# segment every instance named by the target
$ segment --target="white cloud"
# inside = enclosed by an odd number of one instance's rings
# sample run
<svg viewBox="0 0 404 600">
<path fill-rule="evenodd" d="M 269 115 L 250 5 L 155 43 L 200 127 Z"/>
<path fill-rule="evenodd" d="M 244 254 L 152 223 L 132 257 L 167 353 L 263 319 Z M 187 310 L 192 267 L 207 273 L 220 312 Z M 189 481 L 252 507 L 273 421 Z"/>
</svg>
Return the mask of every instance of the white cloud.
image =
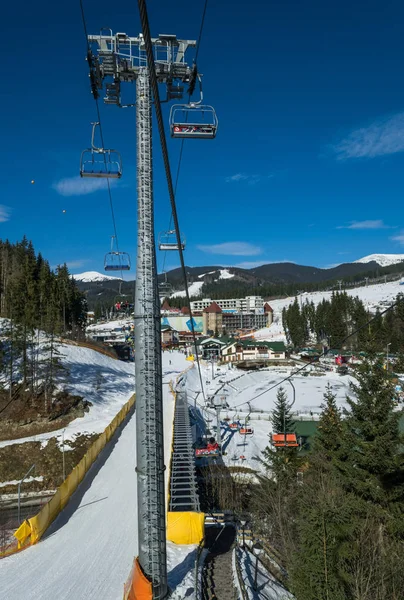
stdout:
<svg viewBox="0 0 404 600">
<path fill-rule="evenodd" d="M 74 269 L 83 267 L 87 264 L 93 262 L 91 261 L 93 260 L 85 258 L 87 259 L 80 259 L 69 261 L 66 262 L 66 266 L 70 269 Z M 64 261 L 51 266 L 52 269 L 56 269 L 59 266 L 65 263 L 65 261 Z"/>
<path fill-rule="evenodd" d="M 352 158 L 371 158 L 395 153 L 404 151 L 404 111 L 397 114 L 377 120 L 367 127 L 365 127 L 355 130 L 347 137 L 334 146 L 334 150 L 339 160 L 344 160 Z"/>
<path fill-rule="evenodd" d="M 355 230 L 362 229 L 383 229 L 390 228 L 390 226 L 384 224 L 383 220 L 366 220 L 362 221 L 352 221 L 349 225 L 343 226 L 338 226 L 337 229 L 357 229 Z"/>
<path fill-rule="evenodd" d="M 75 176 L 68 178 L 64 178 L 52 184 L 52 188 L 56 190 L 58 194 L 66 197 L 69 196 L 77 196 L 90 194 L 102 189 L 107 189 L 107 182 L 102 178 L 82 178 L 79 176 Z M 110 185 L 116 184 L 116 180 L 110 180 Z"/>
<path fill-rule="evenodd" d="M 233 265 L 232 266 L 245 269 L 251 269 L 256 268 L 263 265 L 272 264 L 287 263 L 291 263 L 295 261 L 287 260 L 272 261 L 266 260 L 260 260 L 258 261 L 244 261 L 240 263 Z"/>
<path fill-rule="evenodd" d="M 0 205 L 0 222 L 6 222 L 10 219 L 11 211 L 12 209 L 9 207 L 5 205 Z"/>
<path fill-rule="evenodd" d="M 404 230 L 401 230 L 400 234 L 399 235 L 390 237 L 390 240 L 393 241 L 400 243 L 402 245 L 404 245 Z"/>
<path fill-rule="evenodd" d="M 206 253 L 212 254 L 242 256 L 253 256 L 261 254 L 262 252 L 261 248 L 245 242 L 227 242 L 225 243 L 209 245 L 198 245 L 198 249 Z"/>
<path fill-rule="evenodd" d="M 246 181 L 249 185 L 253 185 L 257 183 L 262 179 L 261 175 L 257 174 L 252 174 L 238 173 L 231 176 L 226 177 L 225 179 L 227 183 Z M 268 178 L 274 177 L 273 176 L 273 175 L 269 175 Z"/>
<path fill-rule="evenodd" d="M 234 265 L 234 267 L 245 269 L 251 269 L 256 268 L 265 264 L 268 264 L 268 261 L 262 260 L 258 261 L 244 261 Z"/>
<path fill-rule="evenodd" d="M 93 261 L 90 260 L 92 259 L 79 259 L 77 260 L 69 261 L 66 263 L 68 268 L 71 269 L 80 268 Z"/>
</svg>

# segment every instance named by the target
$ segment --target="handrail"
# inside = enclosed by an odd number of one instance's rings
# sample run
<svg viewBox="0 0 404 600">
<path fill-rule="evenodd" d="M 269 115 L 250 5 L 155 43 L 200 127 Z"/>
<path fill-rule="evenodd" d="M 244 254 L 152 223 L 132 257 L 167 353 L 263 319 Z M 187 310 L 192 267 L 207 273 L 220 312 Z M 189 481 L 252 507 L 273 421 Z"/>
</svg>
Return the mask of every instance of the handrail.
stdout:
<svg viewBox="0 0 404 600">
<path fill-rule="evenodd" d="M 242 548 L 237 544 L 236 548 L 234 550 L 235 562 L 237 578 L 242 597 L 242 600 L 249 600 L 249 597 L 247 589 L 245 583 L 243 579 L 241 568 L 237 554 L 237 550 L 240 549 L 242 552 Z"/>
</svg>

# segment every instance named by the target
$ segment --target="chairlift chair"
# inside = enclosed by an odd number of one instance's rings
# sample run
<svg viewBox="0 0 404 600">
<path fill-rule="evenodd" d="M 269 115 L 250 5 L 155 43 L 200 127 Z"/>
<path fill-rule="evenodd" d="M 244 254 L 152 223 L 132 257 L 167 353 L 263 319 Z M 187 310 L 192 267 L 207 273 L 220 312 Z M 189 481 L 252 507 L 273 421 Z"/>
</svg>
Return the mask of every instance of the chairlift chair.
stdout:
<svg viewBox="0 0 404 600">
<path fill-rule="evenodd" d="M 233 422 L 229 423 L 229 428 L 232 430 L 238 430 L 239 428 L 239 424 L 236 422 Z"/>
<path fill-rule="evenodd" d="M 299 444 L 297 440 L 297 437 L 295 433 L 285 433 L 287 434 L 282 433 L 280 434 L 278 433 L 272 435 L 272 443 L 276 448 L 281 447 L 299 447 Z"/>
<path fill-rule="evenodd" d="M 104 260 L 104 271 L 129 271 L 131 267 L 129 254 L 125 252 L 112 251 L 106 254 Z"/>
<path fill-rule="evenodd" d="M 114 244 L 115 236 L 111 236 L 111 250 L 105 255 L 104 260 L 104 271 L 129 271 L 131 267 L 130 258 L 129 254 L 126 252 L 121 252 L 117 250 L 114 250 Z"/>
<path fill-rule="evenodd" d="M 202 81 L 201 76 L 196 73 L 199 84 L 200 96 L 200 100 L 186 104 L 177 104 L 172 106 L 170 112 L 170 129 L 171 137 L 176 138 L 189 138 L 212 139 L 216 137 L 218 125 L 218 119 L 214 108 L 210 105 L 203 104 L 203 98 Z"/>
<path fill-rule="evenodd" d="M 81 153 L 80 166 L 80 177 L 105 178 L 120 178 L 122 175 L 122 162 L 120 153 L 112 149 L 106 149 L 95 146 L 94 140 L 96 127 L 100 124 L 96 122 L 91 124 L 93 125 L 91 147 L 86 149 Z"/>
<path fill-rule="evenodd" d="M 240 426 L 239 433 L 242 435 L 253 435 L 254 433 L 254 431 L 252 427 L 248 426 L 242 426 L 241 428 Z"/>
<path fill-rule="evenodd" d="M 177 231 L 173 230 L 168 231 L 159 233 L 159 250 L 164 251 L 179 250 L 179 246 L 177 241 L 176 232 Z M 181 249 L 184 250 L 185 248 L 185 238 L 180 234 L 180 240 Z"/>
<path fill-rule="evenodd" d="M 195 104 L 191 103 L 186 105 L 177 104 L 172 106 L 170 112 L 170 129 L 171 137 L 176 138 L 186 138 L 215 139 L 218 126 L 218 121 L 216 113 L 213 106 Z"/>
<path fill-rule="evenodd" d="M 164 276 L 165 274 L 164 281 L 158 283 L 159 295 L 161 297 L 165 297 L 170 295 L 172 291 L 172 286 L 167 280 L 167 274 L 165 271 Z"/>
</svg>

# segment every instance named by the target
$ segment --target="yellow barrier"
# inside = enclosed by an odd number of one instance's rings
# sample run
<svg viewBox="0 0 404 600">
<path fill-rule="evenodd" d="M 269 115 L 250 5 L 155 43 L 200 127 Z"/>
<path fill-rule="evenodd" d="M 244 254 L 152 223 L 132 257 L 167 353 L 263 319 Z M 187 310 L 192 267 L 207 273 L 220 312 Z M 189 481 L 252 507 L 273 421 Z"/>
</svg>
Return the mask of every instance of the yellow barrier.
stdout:
<svg viewBox="0 0 404 600">
<path fill-rule="evenodd" d="M 117 428 L 123 421 L 134 404 L 135 400 L 135 395 L 133 395 L 111 422 L 90 447 L 81 460 L 59 487 L 54 495 L 51 499 L 41 510 L 38 514 L 23 523 L 14 534 L 18 541 L 18 549 L 21 549 L 28 545 L 32 545 L 38 542 L 41 538 L 46 530 L 56 517 L 63 509 L 93 463 L 102 449 L 111 438 Z"/>
<path fill-rule="evenodd" d="M 204 513 L 190 512 L 168 512 L 167 517 L 167 539 L 172 542 L 178 544 L 199 544 L 204 537 L 204 525 L 205 517 Z"/>
</svg>

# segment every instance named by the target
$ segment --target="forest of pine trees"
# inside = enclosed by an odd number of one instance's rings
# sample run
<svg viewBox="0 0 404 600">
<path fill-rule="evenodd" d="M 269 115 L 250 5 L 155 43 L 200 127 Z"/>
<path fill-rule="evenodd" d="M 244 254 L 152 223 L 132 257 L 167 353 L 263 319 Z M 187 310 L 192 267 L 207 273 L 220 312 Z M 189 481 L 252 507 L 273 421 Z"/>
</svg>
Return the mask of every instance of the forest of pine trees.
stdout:
<svg viewBox="0 0 404 600">
<path fill-rule="evenodd" d="M 12 399 L 23 394 L 33 395 L 39 392 L 38 386 L 41 385 L 41 393 L 45 392 L 45 404 L 53 386 L 54 376 L 60 367 L 54 338 L 61 335 L 77 339 L 83 335 L 86 319 L 86 300 L 70 276 L 66 265 L 60 266 L 53 272 L 48 263 L 40 254 L 36 254 L 32 243 L 24 237 L 21 242 L 13 244 L 8 241 L 0 241 L 0 316 L 6 319 L 2 324 L 2 342 L 0 348 L 0 391 L 7 392 L 8 403 L 2 403 L 1 411 L 5 410 Z M 46 344 L 39 342 L 39 331 L 48 334 Z M 42 351 L 46 350 L 46 361 L 40 351 L 40 346 Z"/>
<path fill-rule="evenodd" d="M 289 342 L 295 347 L 301 347 L 310 342 L 321 343 L 333 348 L 339 348 L 343 345 L 347 349 L 359 351 L 363 350 L 370 339 L 376 339 L 381 349 L 385 348 L 387 344 L 391 344 L 391 352 L 402 352 L 404 348 L 404 296 L 397 296 L 397 306 L 382 316 L 378 311 L 369 327 L 365 326 L 371 317 L 362 302 L 359 298 L 350 296 L 344 292 L 335 292 L 329 300 L 324 300 L 316 306 L 311 302 L 306 302 L 300 306 L 297 298 L 288 308 L 284 308 L 282 314 L 282 322 Z M 354 335 L 350 335 L 359 328 L 362 328 Z"/>
<path fill-rule="evenodd" d="M 403 412 L 397 410 L 394 383 L 375 355 L 369 350 L 368 358 L 358 369 L 347 409 L 339 410 L 332 388 L 327 387 L 316 437 L 309 453 L 302 455 L 298 449 L 268 447 L 263 454 L 263 460 L 267 468 L 267 475 L 262 475 L 251 500 L 255 529 L 276 551 L 287 575 L 286 585 L 298 600 L 399 600 L 404 597 L 404 440 L 398 425 Z M 275 413 L 278 429 L 285 420 L 292 426 L 284 391 L 279 389 Z"/>
</svg>

